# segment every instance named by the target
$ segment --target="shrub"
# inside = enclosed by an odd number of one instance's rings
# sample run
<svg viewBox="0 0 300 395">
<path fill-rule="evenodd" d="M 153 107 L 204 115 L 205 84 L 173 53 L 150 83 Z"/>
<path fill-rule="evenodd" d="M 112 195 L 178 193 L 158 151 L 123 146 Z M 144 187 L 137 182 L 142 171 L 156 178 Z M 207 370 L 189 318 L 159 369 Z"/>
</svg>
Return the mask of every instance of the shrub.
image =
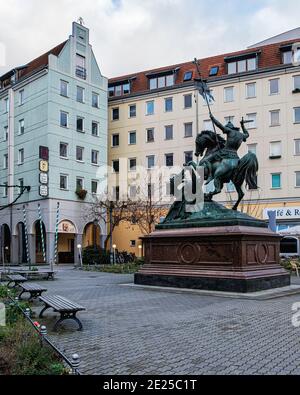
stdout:
<svg viewBox="0 0 300 395">
<path fill-rule="evenodd" d="M 101 265 L 110 264 L 110 253 L 105 250 L 98 247 L 95 250 L 94 246 L 89 246 L 84 249 L 83 250 L 82 256 L 83 264 L 86 265 Z"/>
</svg>

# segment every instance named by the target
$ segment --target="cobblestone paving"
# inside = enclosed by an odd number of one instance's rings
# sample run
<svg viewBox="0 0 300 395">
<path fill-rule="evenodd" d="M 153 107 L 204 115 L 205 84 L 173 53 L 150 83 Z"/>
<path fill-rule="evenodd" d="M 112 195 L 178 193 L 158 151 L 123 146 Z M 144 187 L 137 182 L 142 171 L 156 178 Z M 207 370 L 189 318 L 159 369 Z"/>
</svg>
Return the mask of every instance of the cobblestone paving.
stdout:
<svg viewBox="0 0 300 395">
<path fill-rule="evenodd" d="M 300 295 L 288 296 L 281 298 L 263 301 L 222 298 L 218 297 L 136 289 L 121 285 L 132 282 L 134 276 L 103 273 L 86 272 L 64 269 L 57 274 L 57 280 L 47 282 L 48 294 L 59 294 L 83 304 L 88 310 L 79 314 L 84 327 L 82 333 L 72 329 L 73 321 L 66 322 L 63 329 L 56 334 L 50 332 L 51 339 L 69 356 L 76 351 L 80 356 L 81 360 L 80 371 L 85 374 L 300 374 L 300 328 L 294 328 L 291 323 L 292 311 L 292 303 L 300 301 Z M 44 321 L 50 329 L 54 322 L 55 314 L 48 310 Z"/>
</svg>

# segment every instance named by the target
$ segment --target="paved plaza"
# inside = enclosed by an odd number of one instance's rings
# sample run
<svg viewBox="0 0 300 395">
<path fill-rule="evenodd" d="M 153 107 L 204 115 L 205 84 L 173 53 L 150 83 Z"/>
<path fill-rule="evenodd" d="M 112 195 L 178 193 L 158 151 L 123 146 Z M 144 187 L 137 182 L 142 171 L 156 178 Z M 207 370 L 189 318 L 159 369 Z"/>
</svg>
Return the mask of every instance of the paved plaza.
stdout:
<svg viewBox="0 0 300 395">
<path fill-rule="evenodd" d="M 291 323 L 293 302 L 300 302 L 300 295 L 288 296 L 266 300 L 249 300 L 183 293 L 177 293 L 139 289 L 124 285 L 133 282 L 133 275 L 124 275 L 81 271 L 63 267 L 58 272 L 56 281 L 47 281 L 48 294 L 59 294 L 84 305 L 88 310 L 79 314 L 84 327 L 82 333 L 74 330 L 76 324 L 71 321 L 65 323 L 64 328 L 55 334 L 50 332 L 51 339 L 70 357 L 74 352 L 79 353 L 81 360 L 80 371 L 85 374 L 300 374 L 300 328 L 294 328 Z M 48 310 L 42 322 L 51 328 L 55 320 L 55 314 Z"/>
</svg>

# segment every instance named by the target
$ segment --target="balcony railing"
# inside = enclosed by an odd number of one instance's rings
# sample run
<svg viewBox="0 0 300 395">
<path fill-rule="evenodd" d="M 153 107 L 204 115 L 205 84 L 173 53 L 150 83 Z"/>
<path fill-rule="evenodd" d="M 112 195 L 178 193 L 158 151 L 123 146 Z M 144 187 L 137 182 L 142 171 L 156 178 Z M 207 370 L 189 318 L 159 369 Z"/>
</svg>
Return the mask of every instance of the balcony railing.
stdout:
<svg viewBox="0 0 300 395">
<path fill-rule="evenodd" d="M 76 76 L 82 79 L 86 79 L 86 69 L 80 66 L 76 66 Z"/>
</svg>

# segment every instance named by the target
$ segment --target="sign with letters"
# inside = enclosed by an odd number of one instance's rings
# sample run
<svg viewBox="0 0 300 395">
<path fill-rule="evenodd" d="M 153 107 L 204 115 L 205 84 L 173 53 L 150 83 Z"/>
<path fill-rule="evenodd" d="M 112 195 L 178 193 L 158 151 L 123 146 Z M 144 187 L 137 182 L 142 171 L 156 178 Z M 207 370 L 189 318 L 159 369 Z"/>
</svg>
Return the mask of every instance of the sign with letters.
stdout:
<svg viewBox="0 0 300 395">
<path fill-rule="evenodd" d="M 40 185 L 39 188 L 39 193 L 41 197 L 47 197 L 48 195 L 48 186 L 46 185 Z"/>
<path fill-rule="evenodd" d="M 48 161 L 44 160 L 40 160 L 39 165 L 39 170 L 42 172 L 48 172 Z"/>
<path fill-rule="evenodd" d="M 299 219 L 300 221 L 300 207 L 291 207 L 285 206 L 287 207 L 283 207 L 275 208 L 277 207 L 272 208 L 268 208 L 264 209 L 263 216 L 264 219 L 269 219 L 268 215 L 268 211 L 276 211 L 276 219 L 278 220 L 283 219 L 285 220 L 290 219 L 294 219 L 292 220 Z"/>
<path fill-rule="evenodd" d="M 44 185 L 47 185 L 48 183 L 48 174 L 46 173 L 40 173 L 39 182 Z"/>
</svg>

